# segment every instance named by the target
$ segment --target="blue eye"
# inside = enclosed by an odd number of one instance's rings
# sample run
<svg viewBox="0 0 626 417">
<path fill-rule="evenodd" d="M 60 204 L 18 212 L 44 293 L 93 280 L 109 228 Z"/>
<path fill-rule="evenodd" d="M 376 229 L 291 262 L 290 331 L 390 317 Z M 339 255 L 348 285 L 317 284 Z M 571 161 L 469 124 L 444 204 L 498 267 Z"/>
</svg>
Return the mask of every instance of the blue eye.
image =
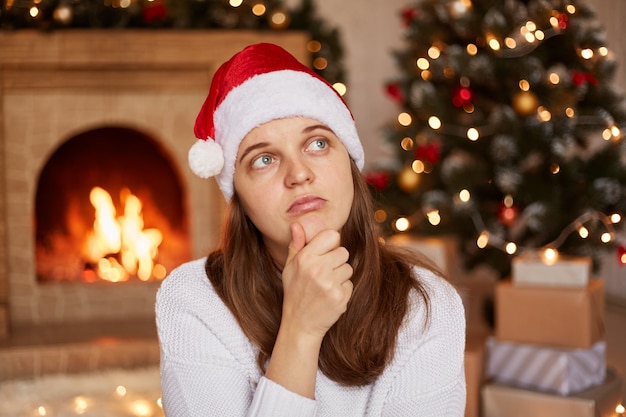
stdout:
<svg viewBox="0 0 626 417">
<path fill-rule="evenodd" d="M 261 155 L 252 161 L 252 167 L 257 168 L 262 168 L 271 164 L 274 160 L 270 155 Z"/>
<path fill-rule="evenodd" d="M 308 145 L 308 149 L 315 150 L 321 150 L 326 148 L 328 144 L 326 139 L 317 139 L 315 140 L 314 140 Z"/>
</svg>

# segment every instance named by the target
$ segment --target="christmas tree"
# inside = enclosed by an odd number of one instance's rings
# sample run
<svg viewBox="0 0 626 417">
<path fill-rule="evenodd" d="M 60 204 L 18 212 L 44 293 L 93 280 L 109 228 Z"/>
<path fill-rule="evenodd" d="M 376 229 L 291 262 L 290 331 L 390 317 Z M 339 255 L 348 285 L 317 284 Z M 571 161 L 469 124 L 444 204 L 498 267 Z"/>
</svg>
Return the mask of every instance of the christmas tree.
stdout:
<svg viewBox="0 0 626 417">
<path fill-rule="evenodd" d="M 373 169 L 366 174 L 380 206 L 376 217 L 387 233 L 409 232 L 419 235 L 451 235 L 457 237 L 466 268 L 486 263 L 505 276 L 509 273 L 512 257 L 528 250 L 555 249 L 564 254 L 592 257 L 597 266 L 599 253 L 608 248 L 624 247 L 618 232 L 626 207 L 626 175 L 623 130 L 626 124 L 624 97 L 611 82 L 617 67 L 605 40 L 605 33 L 590 7 L 577 0 L 425 0 L 402 11 L 406 40 L 404 48 L 393 52 L 400 76 L 386 85 L 388 95 L 400 106 L 400 115 L 384 132 L 394 152 L 393 167 Z"/>
</svg>

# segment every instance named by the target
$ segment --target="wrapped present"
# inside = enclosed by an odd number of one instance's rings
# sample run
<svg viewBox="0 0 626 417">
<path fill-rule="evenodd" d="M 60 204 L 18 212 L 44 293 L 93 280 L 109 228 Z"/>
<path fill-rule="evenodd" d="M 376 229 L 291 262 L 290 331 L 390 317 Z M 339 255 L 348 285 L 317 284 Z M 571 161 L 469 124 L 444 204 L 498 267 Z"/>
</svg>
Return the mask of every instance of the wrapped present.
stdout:
<svg viewBox="0 0 626 417">
<path fill-rule="evenodd" d="M 559 255 L 557 259 L 546 260 L 544 257 L 537 253 L 521 255 L 513 259 L 512 264 L 512 281 L 516 285 L 553 286 L 582 288 L 587 286 L 591 272 L 592 262 L 590 257 L 576 257 Z"/>
<path fill-rule="evenodd" d="M 478 335 L 468 335 L 466 342 L 466 346 L 464 358 L 464 364 L 466 383 L 466 400 L 465 417 L 480 417 L 480 390 L 484 381 L 484 357 L 485 337 Z"/>
<path fill-rule="evenodd" d="M 590 349 L 594 343 L 604 339 L 605 333 L 604 311 L 605 307 L 604 286 L 602 279 L 592 279 L 585 288 L 564 288 L 516 286 L 509 280 L 497 282 L 495 290 L 495 335 L 498 340 L 554 347 Z"/>
<path fill-rule="evenodd" d="M 614 371 L 608 371 L 605 381 L 601 384 L 569 396 L 563 396 L 508 386 L 496 383 L 491 383 L 484 386 L 481 393 L 483 417 L 617 417 L 616 408 L 621 402 L 621 379 Z"/>
<path fill-rule="evenodd" d="M 598 341 L 589 349 L 567 349 L 551 348 L 535 345 L 499 341 L 493 338 L 488 338 L 487 343 L 486 375 L 490 380 L 524 388 L 529 388 L 566 395 L 580 391 L 603 382 L 606 376 L 606 341 Z"/>
<path fill-rule="evenodd" d="M 466 319 L 467 332 L 471 334 L 480 334 L 485 335 L 493 333 L 493 313 L 495 286 L 499 279 L 498 273 L 489 267 L 483 265 L 475 268 L 461 275 L 459 279 L 454 282 L 455 287 L 459 293 L 464 304 Z"/>
<path fill-rule="evenodd" d="M 457 241 L 451 237 L 424 237 L 406 234 L 397 234 L 392 236 L 388 240 L 389 243 L 397 246 L 404 246 L 416 250 L 420 252 L 430 259 L 435 265 L 438 268 L 452 280 L 456 279 L 460 272 L 459 262 L 456 254 L 458 253 L 457 246 Z"/>
</svg>

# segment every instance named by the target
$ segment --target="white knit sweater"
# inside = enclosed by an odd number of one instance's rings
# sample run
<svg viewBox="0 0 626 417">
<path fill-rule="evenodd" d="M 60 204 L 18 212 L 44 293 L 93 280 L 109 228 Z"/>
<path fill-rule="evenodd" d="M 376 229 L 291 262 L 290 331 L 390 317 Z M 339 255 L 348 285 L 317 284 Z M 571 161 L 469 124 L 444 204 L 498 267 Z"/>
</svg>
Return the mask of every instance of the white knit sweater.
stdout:
<svg viewBox="0 0 626 417">
<path fill-rule="evenodd" d="M 302 397 L 263 377 L 256 364 L 257 350 L 244 334 L 235 319 L 216 293 L 206 274 L 204 267 L 206 259 L 200 259 L 180 266 L 164 281 L 157 295 L 156 314 L 161 350 L 161 381 L 164 410 L 168 417 L 198 417 L 202 416 L 229 417 L 257 416 L 278 417 L 338 417 L 365 416 L 412 417 L 463 416 L 465 404 L 464 352 L 465 330 L 464 310 L 459 295 L 449 283 L 426 270 L 416 268 L 415 273 L 424 284 L 431 299 L 431 315 L 428 327 L 424 326 L 424 307 L 417 296 L 412 297 L 412 307 L 400 331 L 394 358 L 377 380 L 371 385 L 360 387 L 343 387 L 318 372 L 316 384 L 316 401 Z"/>
</svg>

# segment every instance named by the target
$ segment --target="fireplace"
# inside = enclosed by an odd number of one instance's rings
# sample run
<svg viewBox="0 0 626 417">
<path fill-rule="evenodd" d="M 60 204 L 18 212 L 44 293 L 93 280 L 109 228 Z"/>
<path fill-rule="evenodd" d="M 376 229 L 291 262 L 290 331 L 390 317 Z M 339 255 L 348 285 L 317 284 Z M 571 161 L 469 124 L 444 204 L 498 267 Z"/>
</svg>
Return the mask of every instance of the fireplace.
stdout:
<svg viewBox="0 0 626 417">
<path fill-rule="evenodd" d="M 79 282 L 121 282 L 137 280 L 145 281 L 162 280 L 171 269 L 190 258 L 188 229 L 182 182 L 176 166 L 158 143 L 135 129 L 109 126 L 83 132 L 69 139 L 54 151 L 42 169 L 36 184 L 35 205 L 35 257 L 37 282 L 53 283 L 66 281 Z"/>
<path fill-rule="evenodd" d="M 306 34 L 293 32 L 95 30 L 46 32 L 22 31 L 0 33 L 0 335 L 0 354 L 23 329 L 56 329 L 66 326 L 82 326 L 97 338 L 96 323 L 104 328 L 117 321 L 153 322 L 154 297 L 163 276 L 179 263 L 205 255 L 217 242 L 224 199 L 214 182 L 196 178 L 187 167 L 187 152 L 193 141 L 193 122 L 208 90 L 211 75 L 218 65 L 247 44 L 262 41 L 279 43 L 306 63 Z M 128 246 L 129 234 L 121 235 L 122 224 L 131 224 L 144 242 L 144 252 L 153 254 L 147 259 L 108 246 L 91 253 L 87 250 L 103 224 L 118 231 L 115 239 Z M 118 271 L 109 277 L 100 269 L 105 267 Z"/>
</svg>

